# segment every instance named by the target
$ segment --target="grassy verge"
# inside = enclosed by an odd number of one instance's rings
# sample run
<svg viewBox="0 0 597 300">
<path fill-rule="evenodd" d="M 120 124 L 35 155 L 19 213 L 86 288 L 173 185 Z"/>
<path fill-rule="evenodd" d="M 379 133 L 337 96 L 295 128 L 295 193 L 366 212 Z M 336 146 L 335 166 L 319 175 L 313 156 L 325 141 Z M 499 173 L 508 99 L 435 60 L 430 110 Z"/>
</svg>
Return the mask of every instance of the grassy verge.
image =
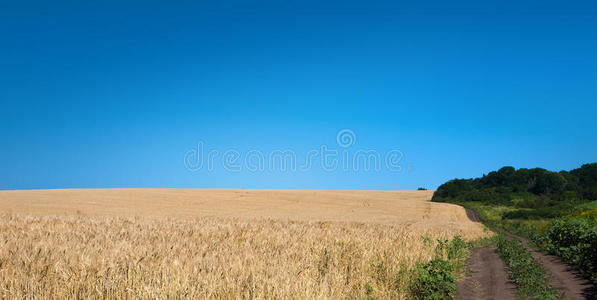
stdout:
<svg viewBox="0 0 597 300">
<path fill-rule="evenodd" d="M 458 235 L 451 240 L 439 240 L 435 250 L 435 257 L 428 262 L 418 264 L 411 279 L 409 290 L 411 298 L 416 299 L 451 299 L 455 296 L 456 290 L 456 283 L 457 277 L 465 272 L 465 262 L 474 243 L 464 241 Z M 429 244 L 430 240 L 426 239 Z"/>
<path fill-rule="evenodd" d="M 512 207 L 471 202 L 457 203 L 467 208 L 475 210 L 487 226 L 491 228 L 501 228 L 527 239 L 531 247 L 546 253 L 558 256 L 563 260 L 574 265 L 588 279 L 597 284 L 597 235 L 597 200 L 578 207 L 578 212 L 570 216 L 551 219 L 529 219 L 511 218 L 515 215 L 519 214 L 521 210 Z"/>
<path fill-rule="evenodd" d="M 504 261 L 509 270 L 509 278 L 516 284 L 518 295 L 520 299 L 526 299 L 530 298 L 537 299 L 557 299 L 556 294 L 557 290 L 549 285 L 548 278 L 542 265 L 535 260 L 532 255 L 522 244 L 520 240 L 516 239 L 509 240 L 500 235 L 497 244 L 497 252 Z"/>
</svg>

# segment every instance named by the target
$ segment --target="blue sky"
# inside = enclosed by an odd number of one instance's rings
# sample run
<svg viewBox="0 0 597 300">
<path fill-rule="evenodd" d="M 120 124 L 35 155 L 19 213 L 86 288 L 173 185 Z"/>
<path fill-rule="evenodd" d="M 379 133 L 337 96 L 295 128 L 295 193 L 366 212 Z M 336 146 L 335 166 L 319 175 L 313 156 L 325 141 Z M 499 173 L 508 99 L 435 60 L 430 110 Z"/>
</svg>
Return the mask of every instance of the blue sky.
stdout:
<svg viewBox="0 0 597 300">
<path fill-rule="evenodd" d="M 15 1 L 0 4 L 0 189 L 146 187 L 228 188 L 355 189 L 395 189 L 434 188 L 450 178 L 476 177 L 505 165 L 563 170 L 597 161 L 597 4 L 593 1 L 424 1 L 420 2 L 374 1 L 180 1 L 106 2 L 100 3 Z M 399 149 L 401 170 L 324 170 L 316 163 L 309 170 L 226 171 L 219 162 L 212 170 L 189 171 L 184 164 L 185 153 L 202 142 L 206 150 L 236 150 L 241 156 L 254 149 L 266 154 L 278 149 L 292 149 L 301 162 L 309 150 L 325 145 L 339 150 L 335 134 L 349 128 L 357 137 L 349 152 L 365 149 L 383 153 Z"/>
</svg>

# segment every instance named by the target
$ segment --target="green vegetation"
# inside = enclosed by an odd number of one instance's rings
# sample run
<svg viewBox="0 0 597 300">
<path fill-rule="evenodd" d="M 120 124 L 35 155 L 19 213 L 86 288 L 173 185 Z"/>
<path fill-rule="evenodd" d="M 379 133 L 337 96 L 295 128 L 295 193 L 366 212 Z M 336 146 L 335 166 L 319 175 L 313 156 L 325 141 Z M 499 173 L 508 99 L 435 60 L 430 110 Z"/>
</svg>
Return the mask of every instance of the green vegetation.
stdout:
<svg viewBox="0 0 597 300">
<path fill-rule="evenodd" d="M 424 264 L 417 265 L 417 275 L 412 283 L 411 290 L 413 297 L 417 299 L 451 299 L 456 291 L 456 277 L 453 273 L 453 267 L 450 262 L 441 258 L 434 258 L 434 259 Z"/>
<path fill-rule="evenodd" d="M 413 299 L 452 299 L 456 291 L 456 275 L 464 272 L 465 262 L 468 253 L 473 244 L 465 242 L 458 235 L 451 240 L 439 240 L 435 250 L 435 257 L 427 263 L 418 264 L 414 275 L 410 285 L 410 292 Z M 428 239 L 424 238 L 426 242 L 432 242 Z"/>
<path fill-rule="evenodd" d="M 515 169 L 511 167 L 505 167 L 476 179 L 454 179 L 440 186 L 434 194 L 432 201 L 456 203 L 475 210 L 489 227 L 501 227 L 519 235 L 529 238 L 535 247 L 559 256 L 564 260 L 577 266 L 579 270 L 595 283 L 597 283 L 597 224 L 597 163 L 584 165 L 571 171 L 551 172 L 544 169 Z"/>
<path fill-rule="evenodd" d="M 547 230 L 545 236 L 542 246 L 549 251 L 578 266 L 583 266 L 583 270 L 586 274 L 590 275 L 593 282 L 597 282 L 597 223 L 595 220 L 581 219 L 572 219 L 567 218 L 555 220 Z"/>
<path fill-rule="evenodd" d="M 497 247 L 497 252 L 509 268 L 509 278 L 516 284 L 519 298 L 524 299 L 532 298 L 535 299 L 557 299 L 556 294 L 557 290 L 549 285 L 547 276 L 542 265 L 535 260 L 532 255 L 522 244 L 518 239 L 507 240 L 502 236 L 498 238 Z"/>
<path fill-rule="evenodd" d="M 371 295 L 373 294 L 374 290 L 369 283 L 366 283 L 365 287 L 366 295 L 365 299 L 370 300 L 374 299 Z"/>
<path fill-rule="evenodd" d="M 512 167 L 504 167 L 497 171 L 492 172 L 480 178 L 470 179 L 454 179 L 440 186 L 433 196 L 433 201 L 440 202 L 482 202 L 500 205 L 505 205 L 523 209 L 560 208 L 559 214 L 556 210 L 543 210 L 542 212 L 548 213 L 550 218 L 557 214 L 564 215 L 577 205 L 587 201 L 597 200 L 597 163 L 584 165 L 580 168 L 571 171 L 551 172 L 541 168 L 516 170 Z"/>
</svg>

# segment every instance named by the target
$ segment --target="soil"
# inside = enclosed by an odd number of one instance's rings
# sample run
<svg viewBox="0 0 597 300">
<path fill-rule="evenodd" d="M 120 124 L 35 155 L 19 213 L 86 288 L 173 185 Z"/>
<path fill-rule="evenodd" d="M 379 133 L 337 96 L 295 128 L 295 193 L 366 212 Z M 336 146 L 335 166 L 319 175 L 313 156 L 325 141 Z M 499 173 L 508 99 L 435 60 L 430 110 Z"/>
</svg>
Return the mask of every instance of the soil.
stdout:
<svg viewBox="0 0 597 300">
<path fill-rule="evenodd" d="M 516 286 L 508 280 L 508 276 L 505 264 L 495 251 L 495 247 L 488 248 L 478 248 L 474 250 L 467 263 L 472 273 L 471 276 L 465 278 L 458 283 L 457 288 L 458 292 L 456 298 L 458 300 L 481 299 L 516 299 Z"/>
<path fill-rule="evenodd" d="M 536 250 L 529 246 L 528 240 L 519 236 L 510 233 L 504 230 L 502 230 L 508 237 L 519 239 L 525 247 L 533 254 L 534 258 L 544 266 L 546 272 L 549 276 L 550 280 L 550 285 L 559 289 L 561 298 L 574 300 L 579 299 L 597 299 L 597 294 L 594 286 L 569 264 L 562 261 L 559 257 L 545 254 Z"/>
<path fill-rule="evenodd" d="M 457 299 L 515 299 L 515 286 L 507 280 L 507 275 L 506 266 L 496 252 L 494 248 L 479 248 L 474 250 L 468 262 L 472 272 L 472 276 L 465 278 L 459 282 Z M 528 240 L 510 233 L 500 228 L 508 237 L 520 239 L 527 250 L 531 252 L 536 260 L 542 263 L 550 279 L 550 285 L 559 289 L 561 299 L 597 299 L 597 292 L 595 288 L 588 280 L 584 279 L 580 273 L 572 268 L 569 264 L 562 262 L 558 257 L 542 253 L 529 246 Z M 478 214 L 471 210 L 467 209 L 467 215 L 472 222 L 481 222 Z"/>
<path fill-rule="evenodd" d="M 494 247 L 486 248 L 475 248 L 467 262 L 468 267 L 471 271 L 470 275 L 460 281 L 457 286 L 456 300 L 485 299 L 516 299 L 516 286 L 508 280 L 507 268 L 503 261 L 496 252 Z M 480 218 L 474 211 L 467 209 L 467 215 L 472 222 L 481 222 Z"/>
</svg>

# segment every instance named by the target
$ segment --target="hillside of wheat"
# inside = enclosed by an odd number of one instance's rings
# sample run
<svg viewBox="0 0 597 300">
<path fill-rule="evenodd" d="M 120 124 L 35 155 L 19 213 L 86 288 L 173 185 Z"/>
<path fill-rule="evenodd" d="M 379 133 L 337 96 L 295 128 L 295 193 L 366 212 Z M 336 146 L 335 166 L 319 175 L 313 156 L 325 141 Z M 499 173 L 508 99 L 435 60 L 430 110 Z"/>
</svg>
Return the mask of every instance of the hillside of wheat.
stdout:
<svg viewBox="0 0 597 300">
<path fill-rule="evenodd" d="M 434 240 L 459 235 L 468 240 L 486 235 L 481 224 L 469 221 L 463 208 L 449 204 L 429 202 L 431 191 L 344 191 L 125 189 L 100 190 L 60 190 L 0 191 L 0 298 L 246 298 L 359 298 L 368 295 L 380 298 L 405 298 L 410 272 L 417 263 L 429 260 L 433 256 Z"/>
</svg>

